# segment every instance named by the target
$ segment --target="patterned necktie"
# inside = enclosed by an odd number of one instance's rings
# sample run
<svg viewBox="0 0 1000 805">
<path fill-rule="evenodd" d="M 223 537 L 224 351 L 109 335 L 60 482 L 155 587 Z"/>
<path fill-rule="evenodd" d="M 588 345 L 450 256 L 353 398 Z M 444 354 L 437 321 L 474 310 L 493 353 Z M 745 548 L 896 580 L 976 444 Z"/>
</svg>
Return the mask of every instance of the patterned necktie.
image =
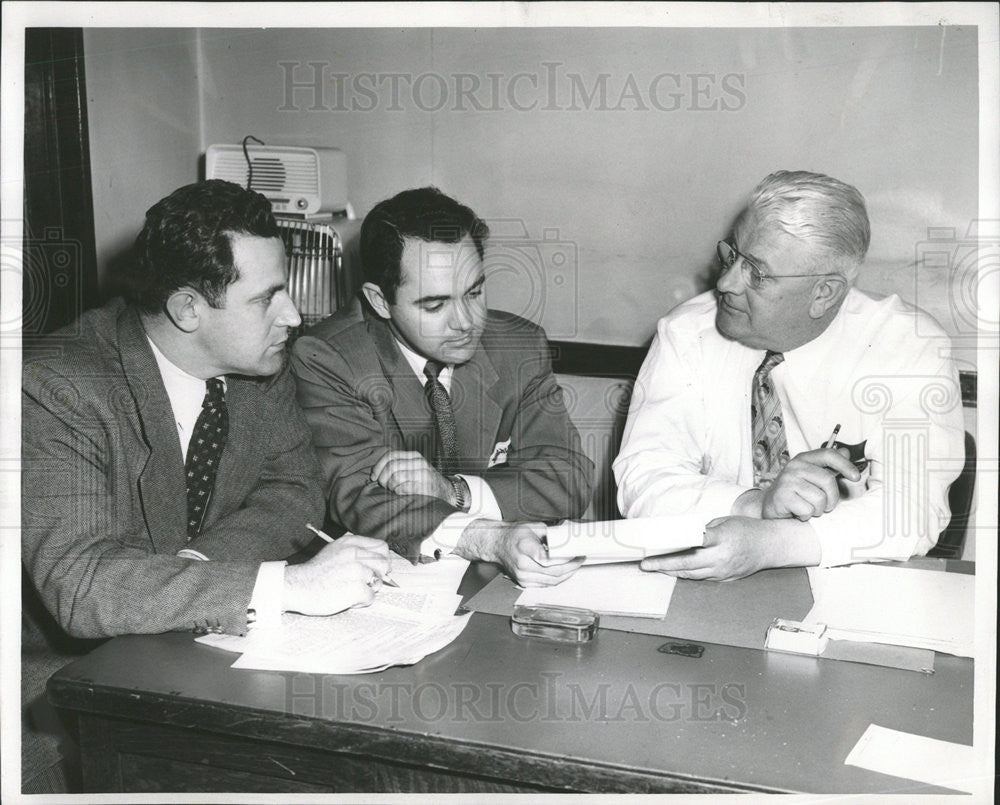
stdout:
<svg viewBox="0 0 1000 805">
<path fill-rule="evenodd" d="M 207 388 L 201 412 L 196 422 L 189 444 L 185 463 L 188 519 L 187 528 L 189 541 L 198 536 L 214 485 L 218 464 L 227 439 L 229 423 L 228 411 L 225 399 L 225 390 L 221 379 L 213 378 L 206 381 Z"/>
<path fill-rule="evenodd" d="M 436 453 L 436 468 L 445 474 L 450 474 L 453 470 L 454 463 L 457 458 L 457 439 L 455 419 L 449 395 L 439 379 L 439 374 L 446 366 L 435 360 L 428 360 L 424 369 L 427 380 L 425 391 L 435 418 L 439 438 Z"/>
<path fill-rule="evenodd" d="M 754 486 L 766 490 L 784 467 L 789 458 L 780 402 L 770 376 L 772 369 L 784 360 L 784 354 L 768 351 L 763 361 L 754 374 L 752 386 L 751 412 L 753 447 L 752 455 L 754 471 Z"/>
</svg>

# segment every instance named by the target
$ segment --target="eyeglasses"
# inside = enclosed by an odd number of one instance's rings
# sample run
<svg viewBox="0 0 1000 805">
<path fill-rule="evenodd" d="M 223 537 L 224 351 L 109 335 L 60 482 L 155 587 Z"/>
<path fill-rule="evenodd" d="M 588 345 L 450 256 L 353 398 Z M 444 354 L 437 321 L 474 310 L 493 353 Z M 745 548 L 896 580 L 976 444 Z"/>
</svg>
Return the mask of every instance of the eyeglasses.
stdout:
<svg viewBox="0 0 1000 805">
<path fill-rule="evenodd" d="M 766 274 L 751 260 L 732 245 L 724 241 L 719 241 L 717 245 L 717 252 L 722 273 L 725 273 L 734 266 L 738 259 L 741 260 L 742 277 L 746 284 L 754 290 L 759 290 L 767 279 L 775 280 L 787 278 L 835 276 L 842 276 L 835 272 L 820 274 L 784 274 L 778 275 Z"/>
</svg>

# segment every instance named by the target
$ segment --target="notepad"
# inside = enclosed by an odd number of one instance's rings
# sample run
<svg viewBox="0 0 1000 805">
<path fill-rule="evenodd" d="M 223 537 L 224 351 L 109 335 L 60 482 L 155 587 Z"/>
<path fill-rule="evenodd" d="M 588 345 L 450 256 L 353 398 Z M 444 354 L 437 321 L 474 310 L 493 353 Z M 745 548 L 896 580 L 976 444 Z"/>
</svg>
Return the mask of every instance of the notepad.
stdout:
<svg viewBox="0 0 1000 805">
<path fill-rule="evenodd" d="M 638 561 L 645 557 L 671 553 L 703 545 L 705 525 L 703 517 L 696 515 L 677 515 L 588 522 L 569 521 L 547 529 L 548 554 L 552 558 L 586 557 L 586 564 Z"/>
<path fill-rule="evenodd" d="M 593 610 L 602 614 L 650 618 L 662 618 L 666 615 L 676 581 L 675 577 L 659 573 L 641 571 L 636 564 L 608 564 L 582 567 L 566 581 L 551 587 L 525 589 L 517 600 L 517 604 L 570 606 Z"/>
</svg>

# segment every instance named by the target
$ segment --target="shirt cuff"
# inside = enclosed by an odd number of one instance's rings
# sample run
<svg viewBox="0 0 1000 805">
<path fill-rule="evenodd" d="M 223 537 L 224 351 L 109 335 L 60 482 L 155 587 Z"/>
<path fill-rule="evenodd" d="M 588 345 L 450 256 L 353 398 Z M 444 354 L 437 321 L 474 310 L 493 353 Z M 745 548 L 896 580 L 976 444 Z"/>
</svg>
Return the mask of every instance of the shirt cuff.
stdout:
<svg viewBox="0 0 1000 805">
<path fill-rule="evenodd" d="M 499 504 L 488 483 L 481 476 L 460 474 L 468 485 L 470 492 L 470 508 L 468 512 L 457 512 L 444 519 L 433 533 L 423 540 L 420 546 L 420 554 L 436 558 L 452 552 L 457 545 L 466 527 L 475 520 L 482 518 L 497 520 L 503 519 Z"/>
<path fill-rule="evenodd" d="M 483 516 L 470 511 L 469 513 L 457 512 L 445 518 L 433 533 L 422 541 L 420 545 L 420 554 L 438 559 L 445 554 L 451 553 L 457 545 L 464 531 L 469 524 Z"/>
<path fill-rule="evenodd" d="M 470 508 L 468 513 L 476 518 L 482 518 L 498 520 L 503 519 L 499 504 L 490 486 L 480 475 L 458 475 L 465 480 L 470 490 Z"/>
<path fill-rule="evenodd" d="M 280 626 L 281 622 L 284 575 L 285 561 L 269 561 L 261 563 L 247 612 L 253 614 L 250 624 L 250 628 L 271 628 Z"/>
</svg>

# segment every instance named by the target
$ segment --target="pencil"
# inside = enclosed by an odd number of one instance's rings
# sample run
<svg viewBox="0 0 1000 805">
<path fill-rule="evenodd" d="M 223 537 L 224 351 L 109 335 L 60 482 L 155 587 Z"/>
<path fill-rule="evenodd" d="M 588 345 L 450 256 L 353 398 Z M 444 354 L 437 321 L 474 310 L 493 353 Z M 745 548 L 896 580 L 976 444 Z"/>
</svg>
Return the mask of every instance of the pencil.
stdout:
<svg viewBox="0 0 1000 805">
<path fill-rule="evenodd" d="M 317 528 L 310 523 L 306 523 L 306 527 L 318 536 L 328 543 L 333 543 L 334 539 L 320 529 Z M 388 577 L 388 571 L 382 578 L 382 581 L 388 586 L 399 588 L 400 585 L 396 582 Z"/>
</svg>

